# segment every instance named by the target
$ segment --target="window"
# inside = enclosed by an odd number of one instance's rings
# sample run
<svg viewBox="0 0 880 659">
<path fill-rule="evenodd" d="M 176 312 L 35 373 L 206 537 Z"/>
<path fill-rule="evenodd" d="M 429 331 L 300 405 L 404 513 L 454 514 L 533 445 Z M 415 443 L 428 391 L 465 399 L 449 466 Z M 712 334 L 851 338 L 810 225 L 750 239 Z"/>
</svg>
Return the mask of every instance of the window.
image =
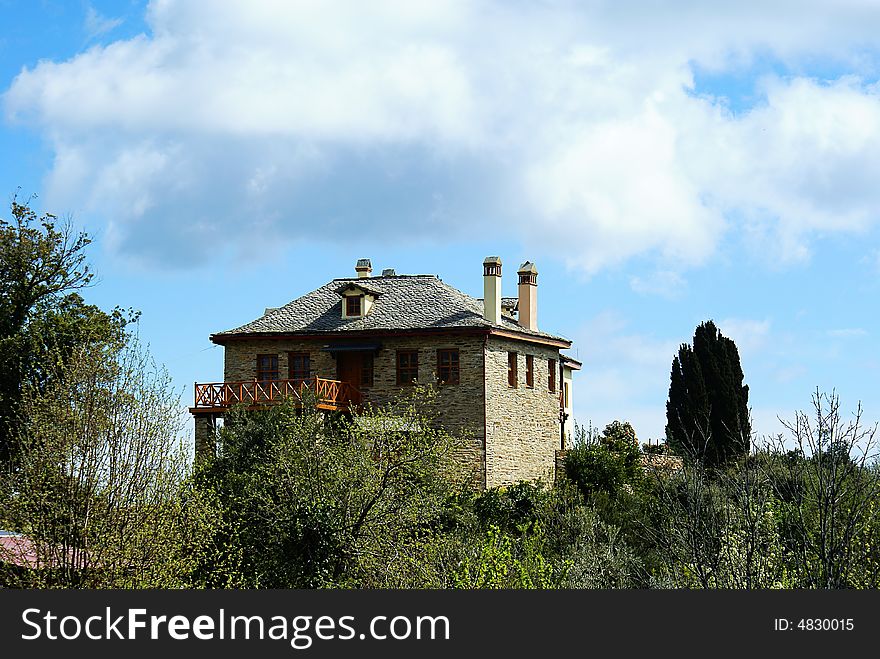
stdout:
<svg viewBox="0 0 880 659">
<path fill-rule="evenodd" d="M 554 393 L 556 392 L 556 365 L 557 363 L 555 359 L 548 359 L 548 388 L 549 392 Z"/>
<path fill-rule="evenodd" d="M 353 296 L 355 295 L 345 297 L 346 303 L 346 316 L 351 317 L 358 317 L 362 315 L 362 304 L 363 296 Z"/>
<path fill-rule="evenodd" d="M 396 363 L 397 385 L 403 385 L 412 384 L 418 380 L 418 352 L 415 350 L 398 350 L 396 357 Z"/>
<path fill-rule="evenodd" d="M 564 391 L 564 407 L 567 408 L 570 406 L 569 395 L 569 383 L 565 382 L 563 385 Z"/>
<path fill-rule="evenodd" d="M 508 352 L 508 385 L 515 388 L 518 386 L 517 367 L 517 352 Z"/>
<path fill-rule="evenodd" d="M 288 354 L 289 360 L 289 379 L 299 382 L 309 379 L 310 375 L 310 356 L 308 352 L 292 352 Z"/>
<path fill-rule="evenodd" d="M 369 387 L 373 386 L 374 362 L 374 354 L 365 351 L 362 356 L 362 365 L 360 383 L 361 387 Z"/>
<path fill-rule="evenodd" d="M 534 357 L 531 355 L 526 355 L 526 385 L 531 388 L 535 387 L 534 386 Z"/>
<path fill-rule="evenodd" d="M 459 353 L 458 349 L 439 349 L 437 352 L 437 367 L 438 377 L 441 383 L 446 384 L 459 384 Z"/>
<path fill-rule="evenodd" d="M 259 354 L 257 358 L 256 380 L 261 382 L 271 380 L 275 380 L 279 379 L 278 354 Z"/>
</svg>

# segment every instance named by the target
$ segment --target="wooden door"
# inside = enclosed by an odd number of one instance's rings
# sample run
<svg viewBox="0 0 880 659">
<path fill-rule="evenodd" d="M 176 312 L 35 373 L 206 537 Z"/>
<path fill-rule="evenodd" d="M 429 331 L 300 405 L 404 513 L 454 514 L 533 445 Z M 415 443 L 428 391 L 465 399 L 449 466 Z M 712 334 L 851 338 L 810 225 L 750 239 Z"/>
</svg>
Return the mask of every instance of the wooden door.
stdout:
<svg viewBox="0 0 880 659">
<path fill-rule="evenodd" d="M 337 358 L 337 379 L 350 385 L 351 398 L 351 402 L 355 404 L 361 404 L 360 388 L 362 372 L 362 357 L 360 352 L 339 352 Z"/>
</svg>

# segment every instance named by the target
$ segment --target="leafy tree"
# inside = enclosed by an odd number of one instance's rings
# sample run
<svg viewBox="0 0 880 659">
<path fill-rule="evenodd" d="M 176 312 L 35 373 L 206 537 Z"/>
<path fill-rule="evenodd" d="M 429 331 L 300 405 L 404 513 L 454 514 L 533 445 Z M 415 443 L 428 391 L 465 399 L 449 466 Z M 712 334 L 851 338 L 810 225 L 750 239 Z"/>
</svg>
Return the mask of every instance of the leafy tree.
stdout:
<svg viewBox="0 0 880 659">
<path fill-rule="evenodd" d="M 550 489 L 539 482 L 520 482 L 490 489 L 471 500 L 478 522 L 452 533 L 434 536 L 431 543 L 446 550 L 445 563 L 439 564 L 439 584 L 429 584 L 457 588 L 590 588 L 639 587 L 644 581 L 642 563 L 627 544 L 619 528 L 605 522 L 572 484 L 563 479 Z"/>
<path fill-rule="evenodd" d="M 522 533 L 538 524 L 541 515 L 547 508 L 550 494 L 540 482 L 522 481 L 509 486 L 490 488 L 475 499 L 473 503 L 474 509 L 481 524 L 488 528 L 495 527 L 507 533 Z"/>
<path fill-rule="evenodd" d="M 565 460 L 566 475 L 578 488 L 584 496 L 589 498 L 600 492 L 614 495 L 626 485 L 632 485 L 641 479 L 642 473 L 638 440 L 632 426 L 627 422 L 614 421 L 606 426 L 601 435 L 587 432 L 578 427 L 574 446 L 567 454 Z"/>
<path fill-rule="evenodd" d="M 67 362 L 79 347 L 88 344 L 122 344 L 126 324 L 136 318 L 136 314 L 126 313 L 117 308 L 108 314 L 92 305 L 87 305 L 77 291 L 90 285 L 93 276 L 85 259 L 85 249 L 91 242 L 86 234 L 74 232 L 69 222 L 59 222 L 56 216 L 47 213 L 40 216 L 25 203 L 20 203 L 15 196 L 11 203 L 11 220 L 0 218 L 0 466 L 7 464 L 12 456 L 12 443 L 17 431 L 17 417 L 23 391 L 29 384 L 44 392 L 58 365 Z"/>
<path fill-rule="evenodd" d="M 29 385 L 23 390 L 17 439 L 19 459 L 16 471 L 11 475 L 12 487 L 0 510 L 0 524 L 23 533 L 33 544 L 40 569 L 25 571 L 14 585 L 51 587 L 130 588 L 134 587 L 187 587 L 206 534 L 211 534 L 214 516 L 212 499 L 206 494 L 189 488 L 187 458 L 177 434 L 181 431 L 180 398 L 170 394 L 170 377 L 155 365 L 136 342 L 121 346 L 88 346 L 77 349 L 66 363 L 57 367 L 44 391 Z"/>
<path fill-rule="evenodd" d="M 694 334 L 693 345 L 682 344 L 672 364 L 667 414 L 666 435 L 671 449 L 682 456 L 700 461 L 708 467 L 718 466 L 733 458 L 747 455 L 750 447 L 751 433 L 748 405 L 748 385 L 743 385 L 744 377 L 736 345 L 731 339 L 724 337 L 710 319 L 699 325 Z"/>
<path fill-rule="evenodd" d="M 781 459 L 768 463 L 770 480 L 785 515 L 785 534 L 791 560 L 791 569 L 802 587 L 819 588 L 846 588 L 860 585 L 877 588 L 880 575 L 877 540 L 880 527 L 880 510 L 876 504 L 880 495 L 880 475 L 877 468 L 877 424 L 866 424 L 862 419 L 862 409 L 860 404 L 848 420 L 841 412 L 839 398 L 835 392 L 828 393 L 814 392 L 812 413 L 798 411 L 792 421 L 782 421 L 789 435 L 771 438 L 770 445 Z M 785 452 L 793 444 L 793 450 Z"/>
<path fill-rule="evenodd" d="M 777 528 L 776 505 L 772 489 L 755 462 L 745 460 L 723 473 L 711 473 L 699 462 L 690 462 L 669 479 L 660 483 L 651 517 L 653 522 L 642 532 L 652 540 L 661 558 L 653 575 L 653 585 L 660 587 L 687 588 L 734 588 L 741 589 L 790 587 L 783 560 L 784 548 Z"/>
<path fill-rule="evenodd" d="M 349 417 L 330 417 L 308 405 L 299 409 L 291 402 L 256 411 L 235 409 L 228 413 L 218 438 L 218 455 L 199 474 L 201 485 L 217 492 L 224 512 L 224 526 L 215 538 L 216 548 L 241 558 L 242 584 L 251 587 L 397 586 L 412 579 L 410 572 L 421 569 L 424 540 L 435 532 L 453 486 L 455 439 L 434 427 L 424 410 L 430 405 L 431 392 L 423 390 L 390 406 L 358 412 Z M 213 565 L 205 565 L 206 581 L 210 582 Z"/>
</svg>

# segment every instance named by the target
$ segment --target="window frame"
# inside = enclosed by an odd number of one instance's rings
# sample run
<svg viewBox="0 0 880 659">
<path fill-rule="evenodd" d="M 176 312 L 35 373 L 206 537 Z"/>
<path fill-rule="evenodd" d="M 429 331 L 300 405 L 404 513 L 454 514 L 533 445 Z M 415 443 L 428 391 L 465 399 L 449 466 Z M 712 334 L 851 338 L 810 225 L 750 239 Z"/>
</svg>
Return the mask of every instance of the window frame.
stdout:
<svg viewBox="0 0 880 659">
<path fill-rule="evenodd" d="M 439 381 L 445 385 L 456 385 L 460 383 L 460 354 L 458 348 L 441 348 L 437 350 L 437 376 Z M 443 363 L 443 357 L 449 355 L 448 365 Z M 448 373 L 444 379 L 444 371 Z"/>
<path fill-rule="evenodd" d="M 345 297 L 346 310 L 345 317 L 363 317 L 364 299 L 364 295 L 350 295 Z M 356 301 L 356 312 L 351 311 Z"/>
<path fill-rule="evenodd" d="M 399 386 L 409 386 L 418 382 L 418 370 L 419 362 L 417 349 L 400 349 L 396 351 L 395 363 L 396 365 L 396 384 Z M 406 357 L 410 359 L 405 366 L 402 365 L 402 357 Z"/>
<path fill-rule="evenodd" d="M 258 382 L 268 382 L 280 379 L 279 362 L 279 355 L 270 353 L 259 353 L 256 357 L 256 369 L 255 380 Z M 263 363 L 264 358 L 270 360 L 270 368 L 265 370 Z"/>
<path fill-rule="evenodd" d="M 508 386 L 512 388 L 518 388 L 518 353 L 514 351 L 508 351 Z"/>
<path fill-rule="evenodd" d="M 534 388 L 534 356 L 529 354 L 525 355 L 526 367 L 526 386 L 529 388 Z"/>
<path fill-rule="evenodd" d="M 310 352 L 306 351 L 292 351 L 288 353 L 288 373 L 289 379 L 298 382 L 302 382 L 310 379 L 311 375 L 311 365 Z M 302 368 L 295 370 L 294 365 L 297 359 L 304 359 L 304 371 Z M 303 371 L 306 375 L 302 376 Z"/>
</svg>

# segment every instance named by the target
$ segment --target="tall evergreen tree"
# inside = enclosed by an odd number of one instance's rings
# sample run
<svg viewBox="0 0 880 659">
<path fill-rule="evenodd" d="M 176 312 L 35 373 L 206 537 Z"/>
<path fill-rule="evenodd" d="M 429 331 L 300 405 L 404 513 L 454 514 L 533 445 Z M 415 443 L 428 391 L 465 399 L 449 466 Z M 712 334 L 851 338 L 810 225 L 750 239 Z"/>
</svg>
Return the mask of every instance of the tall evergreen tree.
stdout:
<svg viewBox="0 0 880 659">
<path fill-rule="evenodd" d="M 744 377 L 737 348 L 732 340 L 724 336 L 710 319 L 696 327 L 693 345 L 682 344 L 672 364 L 667 414 L 666 434 L 670 447 L 681 455 L 700 460 L 708 466 L 720 465 L 732 458 L 748 454 L 751 431 L 748 407 L 748 385 L 743 384 Z"/>
</svg>

